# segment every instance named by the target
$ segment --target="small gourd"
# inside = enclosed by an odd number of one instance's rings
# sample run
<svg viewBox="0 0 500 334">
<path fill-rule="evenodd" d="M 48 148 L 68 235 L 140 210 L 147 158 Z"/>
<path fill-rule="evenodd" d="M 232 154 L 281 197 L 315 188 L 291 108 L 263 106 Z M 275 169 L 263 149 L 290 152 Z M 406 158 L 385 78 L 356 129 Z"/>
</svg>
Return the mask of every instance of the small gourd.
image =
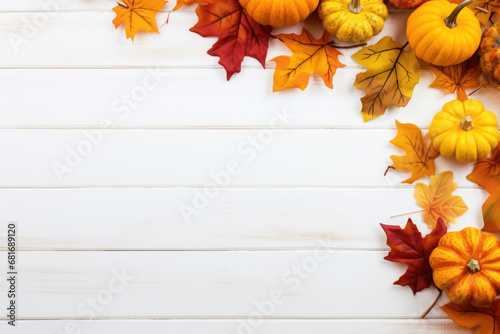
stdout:
<svg viewBox="0 0 500 334">
<path fill-rule="evenodd" d="M 434 116 L 429 129 L 429 133 L 435 148 L 447 159 L 455 159 L 463 163 L 471 163 L 488 156 L 497 145 L 499 141 L 498 121 L 496 115 L 492 112 L 485 109 L 483 104 L 477 100 L 471 99 L 463 102 L 456 100 L 446 103 L 443 107 L 441 111 Z"/>
<path fill-rule="evenodd" d="M 478 55 L 480 56 L 480 61 L 479 66 L 485 76 L 491 78 L 496 82 L 500 82 L 500 23 L 496 23 L 495 25 L 488 28 L 484 31 L 478 51 Z"/>
<path fill-rule="evenodd" d="M 319 0 L 239 0 L 240 4 L 255 21 L 262 25 L 268 25 L 274 27 L 292 26 L 306 19 L 318 6 Z"/>
<path fill-rule="evenodd" d="M 430 255 L 430 265 L 433 270 L 433 279 L 436 286 L 447 293 L 450 300 L 457 304 L 466 304 L 478 307 L 489 307 L 500 291 L 500 241 L 494 236 L 488 235 L 473 227 L 468 227 L 458 232 L 449 232 L 441 238 L 438 245 Z"/>
<path fill-rule="evenodd" d="M 448 66 L 461 63 L 470 58 L 477 51 L 481 38 L 481 30 L 479 21 L 471 10 L 465 7 L 474 1 L 468 0 L 458 5 L 450 3 L 444 0 L 433 0 L 425 3 L 416 9 L 410 16 L 407 23 L 407 36 L 409 44 L 414 51 L 417 57 L 429 63 L 439 66 Z"/>
<path fill-rule="evenodd" d="M 321 0 L 318 10 L 318 14 L 326 31 L 341 41 L 348 42 L 364 43 L 381 32 L 384 26 L 384 21 L 387 19 L 388 13 L 387 7 L 382 0 Z"/>
</svg>

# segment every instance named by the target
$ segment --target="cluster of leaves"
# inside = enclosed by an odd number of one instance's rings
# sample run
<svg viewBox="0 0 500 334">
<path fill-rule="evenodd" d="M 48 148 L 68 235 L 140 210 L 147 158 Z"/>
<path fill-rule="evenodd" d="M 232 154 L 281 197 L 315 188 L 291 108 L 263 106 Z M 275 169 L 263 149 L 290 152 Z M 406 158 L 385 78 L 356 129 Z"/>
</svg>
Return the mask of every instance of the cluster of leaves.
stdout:
<svg viewBox="0 0 500 334">
<path fill-rule="evenodd" d="M 292 56 L 280 56 L 270 60 L 276 62 L 274 77 L 273 92 L 293 88 L 306 89 L 312 72 L 318 74 L 328 88 L 333 88 L 333 77 L 337 69 L 346 66 L 337 59 L 343 54 L 337 49 L 347 47 L 354 47 L 358 45 L 338 46 L 333 42 L 325 31 L 322 37 L 316 40 L 305 28 L 301 34 L 285 34 L 271 35 L 272 28 L 260 25 L 251 18 L 236 0 L 177 0 L 174 11 L 186 6 L 199 3 L 196 11 L 199 21 L 190 30 L 204 37 L 217 37 L 216 43 L 208 50 L 208 54 L 220 58 L 219 63 L 226 69 L 228 81 L 235 73 L 240 72 L 243 59 L 247 56 L 257 59 L 264 67 L 271 37 L 279 38 L 292 52 Z M 403 107 L 407 105 L 420 78 L 419 62 L 413 51 L 404 51 L 408 44 L 402 45 L 393 41 L 391 37 L 386 36 L 377 43 L 363 48 L 353 55 L 354 60 L 368 69 L 357 75 L 353 86 L 365 91 L 365 96 L 361 98 L 361 112 L 365 122 L 384 114 L 388 106 Z M 113 22 L 116 28 L 124 23 L 127 38 L 133 39 L 139 30 L 158 32 L 155 14 L 163 8 L 167 1 L 163 0 L 122 0 L 113 10 L 117 13 Z M 465 89 L 481 87 L 479 79 L 481 72 L 478 68 L 478 59 L 474 57 L 464 63 L 452 66 L 440 67 L 429 66 L 437 77 L 430 87 L 442 88 L 451 93 L 457 93 L 458 99 L 463 100 L 467 99 Z M 500 14 L 500 0 L 477 0 L 470 6 L 482 24 L 487 24 L 493 14 Z"/>
<path fill-rule="evenodd" d="M 432 272 L 429 263 L 429 255 L 437 245 L 439 240 L 446 232 L 446 225 L 450 222 L 454 223 L 456 217 L 465 213 L 468 209 L 462 198 L 453 194 L 458 185 L 453 182 L 453 172 L 447 171 L 432 177 L 429 186 L 423 183 L 417 183 L 415 190 L 415 197 L 418 203 L 423 209 L 423 220 L 434 230 L 423 239 L 415 224 L 409 219 L 405 228 L 403 229 L 396 225 L 381 225 L 387 236 L 387 243 L 392 250 L 385 259 L 394 262 L 400 262 L 408 265 L 408 271 L 394 284 L 407 285 L 415 293 L 433 285 Z"/>
</svg>

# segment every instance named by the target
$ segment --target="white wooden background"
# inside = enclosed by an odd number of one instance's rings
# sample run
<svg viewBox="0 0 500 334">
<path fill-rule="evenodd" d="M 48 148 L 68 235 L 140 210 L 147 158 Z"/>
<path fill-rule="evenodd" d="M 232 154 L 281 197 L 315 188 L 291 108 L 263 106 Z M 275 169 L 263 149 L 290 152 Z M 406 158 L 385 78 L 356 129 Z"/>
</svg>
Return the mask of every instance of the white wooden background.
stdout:
<svg viewBox="0 0 500 334">
<path fill-rule="evenodd" d="M 362 70 L 350 57 L 355 50 L 345 50 L 340 60 L 347 65 L 335 74 L 333 91 L 325 87 L 319 78 L 312 78 L 307 90 L 272 93 L 273 62 L 264 71 L 255 59 L 245 59 L 242 72 L 226 83 L 224 70 L 217 64 L 218 59 L 205 54 L 216 39 L 202 38 L 188 30 L 197 20 L 193 6 L 173 13 L 158 34 L 138 34 L 134 43 L 126 39 L 124 29 L 113 29 L 113 0 L 61 0 L 57 6 L 44 5 L 57 0 L 0 0 L 0 169 L 1 271 L 6 272 L 6 223 L 15 220 L 19 227 L 19 321 L 15 330 L 6 325 L 4 312 L 1 333 L 177 333 L 196 334 L 235 333 L 286 334 L 313 333 L 468 333 L 452 323 L 437 306 L 424 321 L 418 318 L 437 295 L 433 288 L 413 296 L 409 288 L 391 285 L 405 270 L 405 266 L 383 261 L 388 249 L 379 222 L 404 225 L 407 217 L 388 219 L 393 215 L 417 210 L 412 187 L 399 183 L 409 175 L 392 171 L 384 178 L 390 155 L 401 152 L 387 142 L 396 135 L 394 119 L 427 128 L 434 113 L 453 96 L 428 87 L 434 76 L 426 69 L 411 101 L 405 109 L 390 109 L 386 115 L 364 125 L 359 113 L 361 92 L 352 87 L 355 75 Z M 464 178 L 472 168 L 438 158 L 438 172 L 453 168 L 460 194 L 471 209 L 451 229 L 481 225 L 480 207 L 488 195 Z M 206 189 L 211 172 L 223 170 L 232 159 L 240 163 L 241 171 L 187 224 L 178 210 Z M 53 161 L 64 162 L 68 148 L 75 148 L 106 118 L 114 127 L 81 163 L 59 181 L 52 169 Z M 237 148 L 267 130 L 276 110 L 296 115 L 250 162 Z M 163 72 L 163 82 L 126 115 L 114 113 L 112 105 L 141 85 L 152 67 Z M 103 298 L 115 272 L 124 271 L 131 277 L 124 288 L 90 315 L 80 310 L 94 298 Z M 248 325 L 248 319 L 259 311 L 255 304 L 269 299 L 273 291 L 282 291 L 284 298 L 264 319 Z M 381 36 L 390 35 L 403 44 L 405 13 L 392 13 Z M 475 94 L 489 109 L 498 110 L 500 95 L 485 91 Z M 15 51 L 8 37 L 25 31 L 32 33 Z M 278 40 L 272 40 L 268 57 L 290 53 Z M 166 21 L 172 2 L 157 17 L 160 26 Z M 428 230 L 418 213 L 411 216 L 425 234 Z M 300 277 L 290 271 L 296 266 L 309 270 Z M 0 283 L 4 310 L 6 281 Z M 318 25 L 307 21 L 306 25 L 319 35 Z M 300 26 L 275 31 L 300 32 Z M 39 25 L 29 31 L 30 21 Z"/>
</svg>

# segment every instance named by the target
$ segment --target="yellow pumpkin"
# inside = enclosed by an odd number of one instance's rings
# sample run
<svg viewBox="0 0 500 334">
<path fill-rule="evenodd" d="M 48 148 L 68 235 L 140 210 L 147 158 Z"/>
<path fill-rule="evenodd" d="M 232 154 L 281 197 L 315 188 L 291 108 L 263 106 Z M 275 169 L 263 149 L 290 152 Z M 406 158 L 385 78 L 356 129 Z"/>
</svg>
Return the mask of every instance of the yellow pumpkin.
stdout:
<svg viewBox="0 0 500 334">
<path fill-rule="evenodd" d="M 388 15 L 387 7 L 382 0 L 321 0 L 318 10 L 319 17 L 322 21 L 323 26 L 328 33 L 337 37 L 340 41 L 347 42 L 349 41 L 359 43 L 363 43 L 369 40 L 373 36 L 379 34 L 382 30 L 384 26 L 384 22 Z"/>
<path fill-rule="evenodd" d="M 240 4 L 253 19 L 260 24 L 275 27 L 292 26 L 304 20 L 318 7 L 319 0 L 239 0 Z"/>
<path fill-rule="evenodd" d="M 475 228 L 468 227 L 459 232 L 449 232 L 441 238 L 438 245 L 430 255 L 430 265 L 433 270 L 433 279 L 436 286 L 447 293 L 450 300 L 457 304 L 466 304 L 478 307 L 489 307 L 500 291 L 500 241 L 494 236 L 485 234 Z"/>
<path fill-rule="evenodd" d="M 463 102 L 456 100 L 446 103 L 443 107 L 441 111 L 434 116 L 429 129 L 429 133 L 435 148 L 447 159 L 455 159 L 463 163 L 471 163 L 488 156 L 497 145 L 499 140 L 498 120 L 494 113 L 485 109 L 483 104 L 477 100 L 471 99 Z"/>
<path fill-rule="evenodd" d="M 407 23 L 407 36 L 409 44 L 414 51 L 417 57 L 429 63 L 440 66 L 445 66 L 454 65 L 463 62 L 471 57 L 477 51 L 481 38 L 481 30 L 479 21 L 471 10 L 465 6 L 473 2 L 473 0 L 469 0 L 457 5 L 444 0 L 433 0 L 425 3 L 416 9 L 410 16 Z"/>
</svg>

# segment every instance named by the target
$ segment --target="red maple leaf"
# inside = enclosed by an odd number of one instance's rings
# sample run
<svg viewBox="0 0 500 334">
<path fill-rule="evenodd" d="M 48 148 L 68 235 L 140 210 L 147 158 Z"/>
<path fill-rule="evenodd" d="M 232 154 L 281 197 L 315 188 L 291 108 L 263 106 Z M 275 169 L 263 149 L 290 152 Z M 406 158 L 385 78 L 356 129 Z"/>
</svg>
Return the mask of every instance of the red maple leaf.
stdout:
<svg viewBox="0 0 500 334">
<path fill-rule="evenodd" d="M 272 28 L 268 26 L 262 26 L 252 19 L 241 6 L 237 0 L 219 0 L 215 4 L 199 5 L 196 10 L 198 17 L 198 23 L 189 30 L 197 33 L 203 37 L 214 36 L 218 37 L 218 40 L 207 53 L 213 56 L 220 57 L 219 63 L 226 69 L 227 75 L 227 80 L 229 80 L 233 74 L 241 71 L 241 64 L 245 56 L 249 56 L 257 59 L 265 68 L 265 63 L 268 47 L 268 42 L 271 35 Z"/>
<path fill-rule="evenodd" d="M 427 236 L 423 238 L 416 225 L 409 219 L 404 229 L 398 226 L 380 224 L 387 236 L 387 245 L 392 249 L 384 259 L 389 261 L 403 263 L 408 266 L 407 271 L 394 283 L 403 286 L 409 286 L 412 290 L 414 294 L 434 284 L 432 274 L 432 269 L 429 263 L 429 258 L 431 253 L 447 230 L 446 226 L 440 217 L 436 226 Z"/>
</svg>

